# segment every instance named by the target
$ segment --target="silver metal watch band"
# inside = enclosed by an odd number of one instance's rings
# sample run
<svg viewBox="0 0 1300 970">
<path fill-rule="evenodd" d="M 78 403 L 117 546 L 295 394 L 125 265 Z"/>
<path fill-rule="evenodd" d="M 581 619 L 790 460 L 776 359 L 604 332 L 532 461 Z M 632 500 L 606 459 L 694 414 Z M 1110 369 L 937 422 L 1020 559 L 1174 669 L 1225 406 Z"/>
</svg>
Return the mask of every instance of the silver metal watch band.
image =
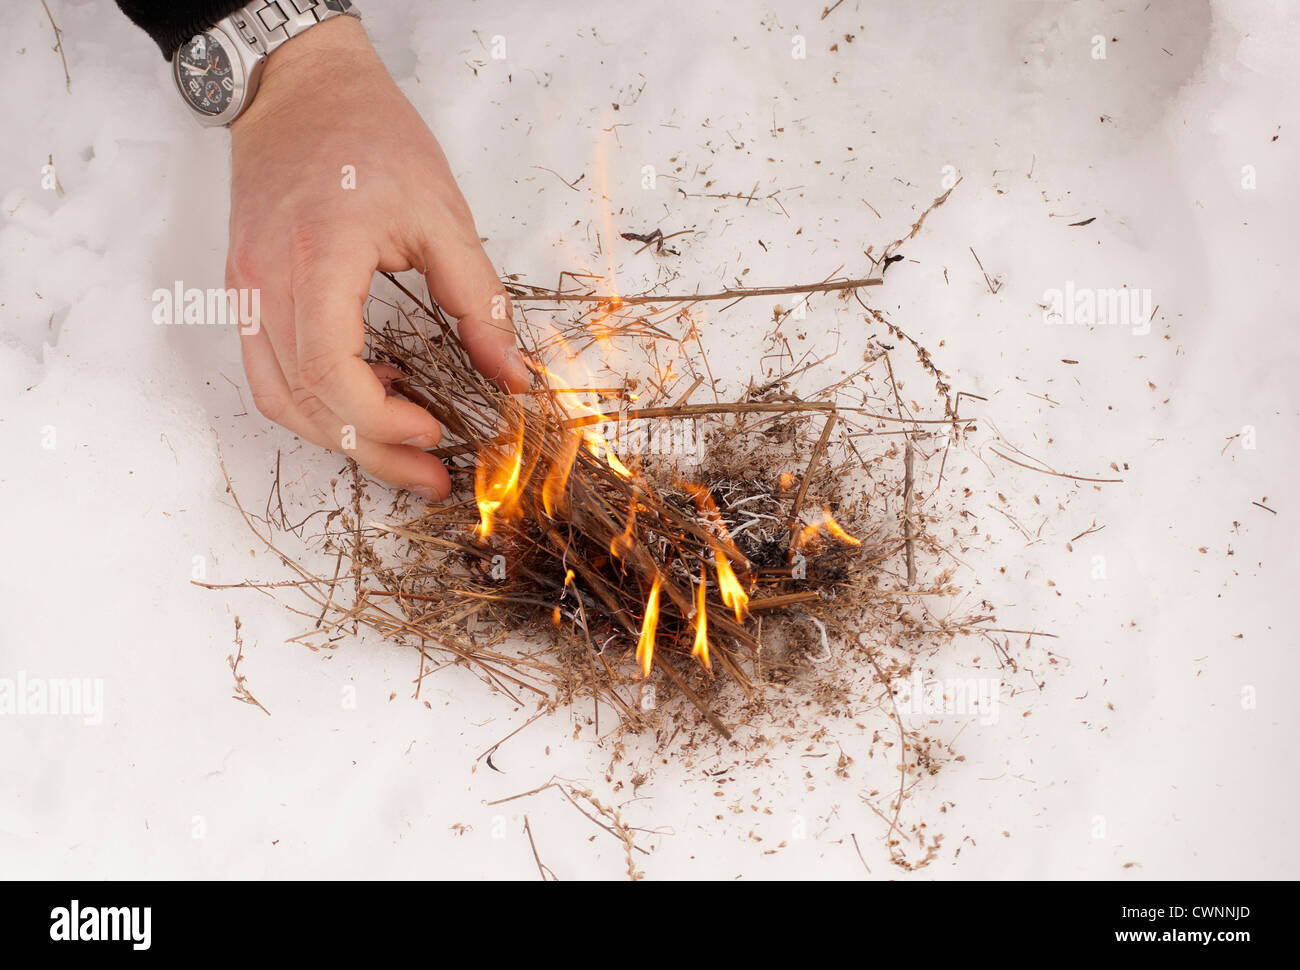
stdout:
<svg viewBox="0 0 1300 970">
<path fill-rule="evenodd" d="M 254 0 L 228 15 L 243 40 L 250 45 L 257 54 L 265 56 L 293 37 L 322 21 L 342 15 L 360 16 L 350 0 Z"/>
</svg>

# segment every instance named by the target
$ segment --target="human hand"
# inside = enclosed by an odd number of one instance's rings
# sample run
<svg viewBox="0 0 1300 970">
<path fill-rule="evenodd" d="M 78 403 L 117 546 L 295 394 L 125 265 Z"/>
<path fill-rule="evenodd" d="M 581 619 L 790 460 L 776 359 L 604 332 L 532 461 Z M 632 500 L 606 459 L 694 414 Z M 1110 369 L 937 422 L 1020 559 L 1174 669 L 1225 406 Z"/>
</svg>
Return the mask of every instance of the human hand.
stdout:
<svg viewBox="0 0 1300 970">
<path fill-rule="evenodd" d="M 271 54 L 252 105 L 232 124 L 232 178 L 227 287 L 261 290 L 261 326 L 241 335 L 244 366 L 256 407 L 264 416 L 322 447 L 349 454 L 372 476 L 435 501 L 450 494 L 449 476 L 441 461 L 423 451 L 441 438 L 439 423 L 422 408 L 389 392 L 396 369 L 365 363 L 362 310 L 375 271 L 421 270 L 437 303 L 458 320 L 458 333 L 475 367 L 509 391 L 526 390 L 530 376 L 518 350 L 509 304 L 438 142 L 388 74 L 357 19 L 339 16 L 312 28 Z M 344 166 L 353 166 L 355 188 L 345 188 Z"/>
</svg>

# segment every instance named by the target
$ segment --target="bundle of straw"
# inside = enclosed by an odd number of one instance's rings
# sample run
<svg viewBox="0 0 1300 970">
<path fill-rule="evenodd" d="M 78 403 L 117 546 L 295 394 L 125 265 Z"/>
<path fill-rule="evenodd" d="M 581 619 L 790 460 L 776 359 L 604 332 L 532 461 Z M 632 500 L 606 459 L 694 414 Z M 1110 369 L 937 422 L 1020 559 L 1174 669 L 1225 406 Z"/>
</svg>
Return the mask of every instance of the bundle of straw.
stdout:
<svg viewBox="0 0 1300 970">
<path fill-rule="evenodd" d="M 318 575 L 261 534 L 235 495 L 246 522 L 301 580 L 244 587 L 293 586 L 311 598 L 316 632 L 363 624 L 420 650 L 422 683 L 428 650 L 441 650 L 517 700 L 531 693 L 546 711 L 585 695 L 614 705 L 626 725 L 638 726 L 656 702 L 647 687 L 664 678 L 723 736 L 731 733 L 716 713 L 718 699 L 729 685 L 751 700 L 757 684 L 782 683 L 831 652 L 831 630 L 847 654 L 877 634 L 861 656 L 883 682 L 910 665 L 911 650 L 885 665 L 875 650 L 905 629 L 950 636 L 959 626 L 942 622 L 933 631 L 902 607 L 927 595 L 954 593 L 946 574 L 927 587 L 917 587 L 915 551 L 929 540 L 915 504 L 914 443 L 937 432 L 947 441 L 963 431 L 947 383 L 922 346 L 862 301 L 857 291 L 882 280 L 832 278 L 803 286 L 739 289 L 680 297 L 616 297 L 551 291 L 507 281 L 515 302 L 575 303 L 587 308 L 571 329 L 586 342 L 612 332 L 653 341 L 670 338 L 664 324 L 698 302 L 819 293 L 856 298 L 872 321 L 912 347 L 943 401 L 943 417 L 921 418 L 903 408 L 886 345 L 876 342 L 863 367 L 803 399 L 791 391 L 793 377 L 814 367 L 799 365 L 728 403 L 690 404 L 690 390 L 672 405 L 619 410 L 618 421 L 690 421 L 709 439 L 704 460 L 689 471 L 658 457 L 620 457 L 608 430 L 613 414 L 555 376 L 535 347 L 533 387 L 511 395 L 477 372 L 442 310 L 385 274 L 415 309 L 398 309 L 399 320 L 368 328 L 370 358 L 402 373 L 392 389 L 428 410 L 443 426 L 446 444 L 435 452 L 465 484 L 463 499 L 425 508 L 400 525 L 364 516 L 361 477 L 354 463 L 353 507 L 330 513 L 325 550 L 336 554 L 333 577 Z M 882 270 L 950 193 L 943 194 L 873 263 Z M 354 596 L 346 603 L 339 588 L 344 556 L 349 560 Z M 890 443 L 864 457 L 853 439 L 870 437 Z M 885 497 L 886 516 L 869 516 L 867 496 Z M 907 568 L 892 584 L 887 563 L 902 558 Z"/>
<path fill-rule="evenodd" d="M 803 653 L 816 657 L 827 651 L 825 614 L 835 612 L 839 592 L 864 585 L 871 568 L 894 552 L 885 541 L 865 545 L 859 533 L 873 529 L 855 505 L 842 525 L 830 506 L 844 506 L 853 468 L 830 460 L 812 488 L 841 410 L 832 400 L 801 401 L 786 393 L 724 403 L 635 409 L 619 415 L 625 421 L 684 419 L 715 422 L 754 414 L 767 422 L 752 433 L 763 442 L 777 434 L 786 461 L 806 461 L 802 474 L 735 469 L 737 428 L 715 429 L 718 445 L 688 478 L 672 463 L 637 456 L 625 464 L 606 435 L 611 417 L 562 384 L 539 361 L 529 393 L 509 395 L 477 372 L 441 311 L 392 280 L 419 309 L 397 324 L 369 330 L 371 357 L 404 373 L 392 387 L 439 419 L 450 443 L 435 452 L 446 460 L 474 461 L 474 498 L 432 508 L 402 527 L 372 521 L 366 525 L 410 543 L 406 559 L 384 573 L 384 587 L 362 590 L 367 602 L 402 611 L 402 622 L 378 621 L 390 633 L 420 632 L 422 641 L 463 637 L 465 622 L 491 618 L 499 630 L 550 637 L 555 662 L 543 668 L 561 695 L 595 689 L 633 719 L 639 707 L 621 697 L 620 686 L 644 683 L 659 671 L 723 734 L 729 731 L 712 713 L 706 697 L 726 678 L 749 696 L 755 679 L 778 679 L 801 659 L 787 650 L 764 653 L 759 619 L 792 620 L 802 631 Z M 538 654 L 528 654 L 528 663 L 538 672 Z"/>
</svg>

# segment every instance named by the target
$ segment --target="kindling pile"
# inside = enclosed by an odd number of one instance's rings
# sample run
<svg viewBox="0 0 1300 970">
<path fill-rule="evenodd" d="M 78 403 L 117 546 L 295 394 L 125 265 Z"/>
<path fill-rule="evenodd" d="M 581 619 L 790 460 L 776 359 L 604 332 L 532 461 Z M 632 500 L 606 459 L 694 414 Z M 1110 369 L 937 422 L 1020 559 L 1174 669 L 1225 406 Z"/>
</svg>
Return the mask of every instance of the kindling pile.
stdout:
<svg viewBox="0 0 1300 970">
<path fill-rule="evenodd" d="M 910 671 L 915 650 L 901 639 L 921 633 L 951 637 L 965 622 L 929 615 L 925 598 L 954 593 L 947 572 L 917 585 L 917 551 L 942 555 L 926 527 L 936 514 L 915 501 L 932 458 L 942 474 L 948 448 L 968 427 L 929 353 L 860 298 L 881 276 L 678 297 L 597 295 L 510 285 L 514 301 L 579 306 L 582 312 L 528 348 L 534 381 L 526 393 L 508 394 L 477 372 L 442 310 L 388 276 L 402 296 L 389 304 L 396 316 L 368 328 L 370 359 L 399 372 L 390 389 L 427 409 L 445 428 L 441 456 L 461 491 L 445 504 L 373 514 L 355 465 L 352 503 L 329 514 L 321 550 L 333 561 L 332 574 L 315 571 L 249 524 L 302 580 L 291 584 L 309 597 L 315 626 L 303 639 L 363 624 L 420 651 L 419 685 L 436 654 L 470 667 L 520 704 L 535 701 L 541 713 L 586 697 L 617 711 L 623 727 L 660 719 L 674 696 L 729 738 L 728 714 L 749 722 L 787 684 L 836 655 L 822 670 L 874 671 L 873 683 L 885 685 Z M 776 311 L 769 342 L 783 347 L 762 379 L 731 401 L 719 401 L 694 314 L 701 303 L 794 295 L 795 307 Z M 869 340 L 859 368 L 801 393 L 825 363 L 795 357 L 779 328 L 812 293 L 860 304 Z M 600 386 L 590 370 L 577 382 L 560 374 L 592 344 L 621 341 L 640 346 L 655 377 Z M 935 389 L 933 413 L 924 416 L 901 400 L 889 351 L 902 344 Z M 681 394 L 681 374 L 658 364 L 660 346 L 670 345 L 698 378 Z M 872 264 L 881 270 L 946 194 Z M 806 693 L 833 705 L 836 680 L 823 674 Z"/>
<path fill-rule="evenodd" d="M 588 696 L 617 710 L 624 725 L 635 728 L 678 696 L 725 737 L 732 728 L 719 712 L 729 696 L 747 720 L 760 696 L 838 651 L 844 656 L 881 645 L 869 635 L 896 629 L 908 600 L 946 588 L 915 589 L 913 554 L 925 531 L 911 508 L 913 437 L 958 430 L 958 418 L 920 419 L 899 413 L 887 351 L 877 348 L 861 368 L 804 399 L 793 393 L 790 374 L 778 374 L 729 403 L 689 403 L 701 380 L 675 403 L 645 405 L 630 388 L 573 386 L 554 370 L 578 357 L 562 333 L 530 353 L 534 385 L 524 394 L 508 394 L 478 373 L 440 309 L 393 280 L 413 307 L 397 307 L 397 318 L 369 329 L 371 359 L 402 372 L 391 388 L 430 411 L 446 430 L 441 456 L 464 489 L 447 504 L 422 506 L 405 522 L 364 510 L 359 479 L 352 507 L 333 513 L 325 547 L 335 560 L 334 576 L 317 576 L 280 553 L 308 581 L 297 585 L 318 603 L 318 627 L 361 623 L 421 650 L 421 667 L 438 652 L 476 669 L 487 682 L 523 703 L 530 695 L 545 711 Z M 635 301 L 594 300 L 571 331 L 611 341 L 627 335 L 681 342 L 691 335 L 690 298 Z M 846 296 L 857 288 L 828 283 Z"/>
</svg>

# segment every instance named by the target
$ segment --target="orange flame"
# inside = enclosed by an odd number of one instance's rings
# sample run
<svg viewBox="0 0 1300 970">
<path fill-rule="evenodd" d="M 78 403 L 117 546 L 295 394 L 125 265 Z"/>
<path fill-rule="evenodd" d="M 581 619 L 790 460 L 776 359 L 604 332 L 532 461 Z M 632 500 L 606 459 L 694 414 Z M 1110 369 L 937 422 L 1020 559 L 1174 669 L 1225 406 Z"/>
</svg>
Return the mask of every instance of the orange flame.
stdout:
<svg viewBox="0 0 1300 970">
<path fill-rule="evenodd" d="M 523 416 L 519 413 L 517 440 L 503 448 L 486 450 L 480 457 L 476 468 L 475 479 L 476 500 L 480 513 L 480 523 L 477 529 L 478 534 L 485 538 L 491 534 L 494 517 L 508 517 L 517 513 L 520 491 L 519 485 L 521 477 L 525 426 Z"/>
<path fill-rule="evenodd" d="M 844 543 L 855 546 L 859 546 L 862 544 L 860 540 L 847 533 L 838 523 L 832 515 L 828 507 L 823 507 L 823 514 L 824 517 L 823 524 L 827 531 L 834 537 Z"/>
<path fill-rule="evenodd" d="M 576 430 L 565 434 L 560 453 L 553 462 L 544 481 L 542 493 L 543 505 L 548 516 L 554 518 L 557 513 L 566 511 L 568 506 L 566 488 L 571 471 L 582 437 Z"/>
<path fill-rule="evenodd" d="M 561 599 L 566 595 L 567 589 L 572 583 L 575 574 L 573 569 L 567 569 L 564 584 L 564 589 L 561 593 Z M 553 624 L 557 627 L 561 626 L 562 613 L 561 608 L 558 604 L 553 608 L 552 619 Z"/>
<path fill-rule="evenodd" d="M 554 463 L 548 475 L 548 482 L 553 480 L 552 493 L 553 501 L 563 491 L 577 453 L 578 443 L 584 444 L 593 456 L 606 461 L 610 468 L 623 478 L 632 478 L 633 474 L 617 456 L 613 447 L 598 430 L 599 424 L 609 420 L 608 414 L 584 402 L 570 384 L 552 370 L 542 365 L 536 365 L 545 375 L 554 393 L 553 400 L 569 418 L 593 419 L 597 423 L 586 424 L 571 430 L 572 439 L 567 437 L 561 454 Z M 557 501 L 554 508 L 561 508 Z"/>
<path fill-rule="evenodd" d="M 604 324 L 605 320 L 615 317 L 617 313 L 624 305 L 622 298 L 618 295 L 613 276 L 612 258 L 605 283 L 614 295 L 610 298 L 598 304 L 598 315 L 587 324 L 588 331 L 600 345 L 608 345 L 617 333 L 617 327 Z M 606 220 L 608 220 L 608 212 L 606 208 Z"/>
<path fill-rule="evenodd" d="M 739 623 L 747 615 L 749 598 L 745 588 L 732 568 L 729 557 L 733 557 L 743 563 L 744 558 L 735 545 L 707 488 L 690 483 L 683 483 L 686 489 L 691 493 L 700 512 L 705 519 L 713 536 L 710 541 L 714 556 L 720 594 L 725 604 L 733 610 Z"/>
<path fill-rule="evenodd" d="M 737 621 L 741 622 L 747 614 L 749 598 L 744 588 L 737 578 L 721 548 L 714 546 L 715 563 L 720 595 L 724 603 L 734 611 Z"/>
<path fill-rule="evenodd" d="M 607 463 L 616 473 L 625 478 L 632 478 L 632 473 L 622 461 L 617 457 L 612 449 L 606 444 L 605 446 Z"/>
<path fill-rule="evenodd" d="M 700 582 L 697 588 L 696 619 L 695 623 L 696 627 L 692 656 L 697 658 L 702 662 L 706 669 L 711 669 L 711 664 L 708 647 L 707 634 L 706 579 L 706 567 L 702 561 Z"/>
<path fill-rule="evenodd" d="M 706 521 L 710 531 L 724 543 L 731 544 L 731 538 L 719 511 L 707 487 L 683 481 L 683 486 L 691 495 L 699 512 Z"/>
<path fill-rule="evenodd" d="M 793 542 L 792 547 L 796 549 L 801 548 L 807 543 L 818 536 L 820 532 L 820 527 L 817 523 L 805 527 L 800 531 Z"/>
<path fill-rule="evenodd" d="M 637 506 L 635 494 L 630 502 L 627 525 L 625 531 L 612 539 L 609 547 L 611 555 L 617 558 L 623 558 L 634 546 L 634 535 Z"/>
<path fill-rule="evenodd" d="M 800 548 L 823 532 L 835 539 L 848 545 L 862 546 L 861 540 L 847 533 L 834 518 L 828 507 L 823 507 L 821 520 L 805 527 L 799 532 L 792 544 L 793 549 Z"/>
<path fill-rule="evenodd" d="M 655 635 L 659 614 L 659 600 L 661 577 L 656 575 L 647 601 L 645 613 L 636 651 L 636 660 L 640 664 L 645 678 L 650 675 L 653 659 Z"/>
</svg>

